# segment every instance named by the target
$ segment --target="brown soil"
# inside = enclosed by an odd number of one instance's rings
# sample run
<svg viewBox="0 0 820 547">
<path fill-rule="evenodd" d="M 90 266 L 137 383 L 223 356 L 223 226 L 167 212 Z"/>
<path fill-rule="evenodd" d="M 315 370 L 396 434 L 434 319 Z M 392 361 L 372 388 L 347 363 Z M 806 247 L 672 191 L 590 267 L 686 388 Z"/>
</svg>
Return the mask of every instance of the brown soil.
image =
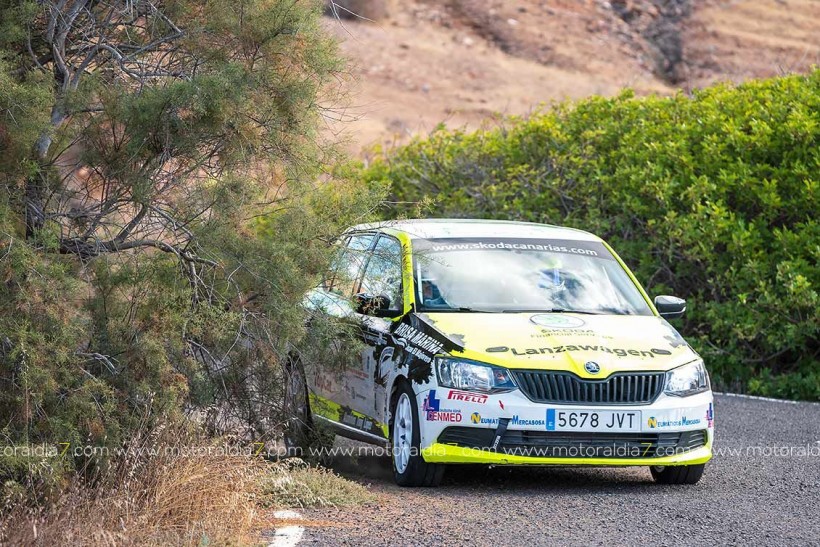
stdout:
<svg viewBox="0 0 820 547">
<path fill-rule="evenodd" d="M 332 112 L 345 123 L 328 122 L 328 130 L 344 135 L 351 151 L 357 152 L 375 143 L 391 146 L 432 130 L 440 123 L 470 129 L 493 123 L 502 115 L 524 115 L 542 104 L 596 94 L 611 95 L 628 86 L 640 94 L 668 94 L 725 80 L 737 81 L 792 72 L 803 72 L 820 63 L 820 3 L 816 0 L 443 0 L 407 0 L 392 5 L 389 18 L 376 21 L 326 19 L 326 24 L 339 39 L 345 54 L 351 59 L 355 80 L 346 108 Z"/>
</svg>

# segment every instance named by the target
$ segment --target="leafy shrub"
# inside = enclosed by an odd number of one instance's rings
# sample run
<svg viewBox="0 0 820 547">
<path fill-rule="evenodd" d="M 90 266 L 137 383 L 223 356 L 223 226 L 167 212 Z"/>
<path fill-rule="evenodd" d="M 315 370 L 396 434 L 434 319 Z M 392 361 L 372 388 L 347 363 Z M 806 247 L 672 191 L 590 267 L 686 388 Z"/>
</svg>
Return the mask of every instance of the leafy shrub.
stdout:
<svg viewBox="0 0 820 547">
<path fill-rule="evenodd" d="M 324 176 L 324 168 L 338 153 L 318 136 L 324 102 L 344 65 L 333 39 L 321 28 L 321 0 L 225 0 L 158 2 L 135 0 L 122 9 L 108 4 L 0 0 L 0 449 L 0 484 L 5 492 L 59 490 L 78 468 L 90 476 L 105 466 L 105 456 L 74 451 L 82 447 L 115 449 L 131 438 L 137 425 L 195 415 L 212 432 L 237 431 L 246 440 L 265 442 L 282 430 L 283 357 L 303 341 L 305 318 L 300 300 L 326 270 L 333 241 L 347 225 L 366 220 L 384 193 L 350 178 Z M 32 450 L 42 445 L 53 451 L 69 446 L 76 458 L 43 459 Z"/>
<path fill-rule="evenodd" d="M 401 204 L 435 197 L 431 216 L 494 218 L 560 224 L 592 231 L 609 241 L 653 294 L 670 293 L 689 299 L 690 306 L 681 329 L 708 362 L 718 387 L 803 399 L 820 399 L 818 323 L 820 271 L 820 70 L 810 74 L 749 82 L 739 86 L 720 85 L 685 96 L 636 98 L 628 91 L 615 98 L 594 98 L 558 106 L 525 119 L 513 118 L 500 128 L 470 133 L 441 129 L 396 151 L 381 152 L 363 174 L 366 180 L 392 182 L 393 199 Z M 410 206 L 398 205 L 400 215 Z"/>
</svg>

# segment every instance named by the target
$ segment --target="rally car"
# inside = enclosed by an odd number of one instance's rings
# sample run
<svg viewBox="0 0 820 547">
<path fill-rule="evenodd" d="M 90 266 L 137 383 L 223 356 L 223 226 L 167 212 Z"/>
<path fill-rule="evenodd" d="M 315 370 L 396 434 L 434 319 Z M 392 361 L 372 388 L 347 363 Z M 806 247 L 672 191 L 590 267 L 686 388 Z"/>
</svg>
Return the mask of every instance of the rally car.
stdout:
<svg viewBox="0 0 820 547">
<path fill-rule="evenodd" d="M 690 484 L 698 482 L 711 455 L 714 433 L 713 397 L 703 360 L 667 321 L 685 313 L 685 300 L 658 295 L 653 302 L 617 254 L 602 239 L 581 230 L 529 223 L 477 220 L 409 220 L 355 226 L 339 242 L 341 252 L 321 286 L 306 296 L 306 305 L 312 312 L 357 322 L 365 348 L 356 366 L 340 370 L 331 363 L 299 363 L 306 394 L 302 426 L 330 426 L 338 434 L 385 446 L 392 459 L 395 481 L 402 486 L 431 486 L 440 483 L 446 464 L 648 466 L 657 483 Z"/>
</svg>

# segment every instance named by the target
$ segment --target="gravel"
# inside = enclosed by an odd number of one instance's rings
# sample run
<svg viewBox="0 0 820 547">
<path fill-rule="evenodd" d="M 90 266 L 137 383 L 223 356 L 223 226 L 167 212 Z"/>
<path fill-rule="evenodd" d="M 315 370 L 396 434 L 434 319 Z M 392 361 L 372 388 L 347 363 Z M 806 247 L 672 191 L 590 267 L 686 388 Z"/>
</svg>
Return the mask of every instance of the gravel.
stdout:
<svg viewBox="0 0 820 547">
<path fill-rule="evenodd" d="M 305 510 L 304 517 L 317 525 L 307 527 L 302 545 L 428 545 L 451 544 L 487 545 L 554 544 L 587 545 L 624 545 L 628 544 L 689 545 L 743 543 L 777 545 L 818 543 L 820 539 L 820 404 L 771 401 L 718 395 L 715 402 L 716 452 L 699 484 L 692 486 L 662 486 L 654 484 L 647 468 L 502 468 L 467 466 L 449 468 L 442 487 L 431 489 L 401 489 L 392 483 L 389 459 L 370 457 L 337 461 L 335 468 L 346 476 L 367 485 L 380 496 L 377 503 L 351 508 Z"/>
</svg>

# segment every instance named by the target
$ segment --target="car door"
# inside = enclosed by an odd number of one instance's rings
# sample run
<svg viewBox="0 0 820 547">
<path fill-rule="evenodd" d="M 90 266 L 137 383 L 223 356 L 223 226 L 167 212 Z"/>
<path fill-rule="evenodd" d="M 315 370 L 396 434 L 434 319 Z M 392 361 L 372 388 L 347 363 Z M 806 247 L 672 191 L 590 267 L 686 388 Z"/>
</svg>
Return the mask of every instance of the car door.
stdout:
<svg viewBox="0 0 820 547">
<path fill-rule="evenodd" d="M 378 235 L 373 233 L 357 233 L 347 236 L 342 242 L 343 246 L 321 286 L 311 292 L 306 299 L 308 308 L 340 319 L 359 321 L 352 302 L 353 293 L 358 292 L 362 274 Z M 312 404 L 314 412 L 336 422 L 355 426 L 357 421 L 353 411 L 368 408 L 365 376 L 360 359 L 351 366 L 341 370 L 337 362 L 307 363 L 306 374 L 310 390 L 314 396 Z M 325 359 L 332 361 L 348 351 L 347 342 L 339 339 L 333 341 L 330 350 L 325 352 Z"/>
<path fill-rule="evenodd" d="M 393 365 L 390 355 L 393 348 L 387 346 L 387 338 L 392 320 L 403 312 L 402 287 L 401 245 L 397 239 L 384 234 L 363 233 L 350 235 L 344 242 L 344 250 L 335 261 L 323 284 L 308 296 L 309 308 L 340 318 L 351 319 L 358 327 L 358 334 L 364 346 L 357 361 L 351 366 L 341 370 L 332 363 L 320 363 L 307 373 L 310 389 L 315 396 L 312 405 L 314 412 L 333 421 L 379 437 L 386 437 L 385 380 Z M 372 297 L 379 297 L 387 303 L 383 310 L 371 310 L 361 304 Z M 344 340 L 337 340 L 330 355 L 342 355 L 338 352 L 350 351 Z"/>
<path fill-rule="evenodd" d="M 386 396 L 387 382 L 394 365 L 393 355 L 394 347 L 388 343 L 389 333 L 392 322 L 402 315 L 404 309 L 402 279 L 402 248 L 398 239 L 386 234 L 381 234 L 372 249 L 356 294 L 353 302 L 366 303 L 373 302 L 376 298 L 381 299 L 381 306 L 377 308 L 364 306 L 356 310 L 362 326 L 362 336 L 365 347 L 362 352 L 363 373 L 368 377 L 362 384 L 362 389 L 368 389 L 367 406 L 360 411 L 372 417 L 380 424 L 387 424 Z"/>
</svg>

